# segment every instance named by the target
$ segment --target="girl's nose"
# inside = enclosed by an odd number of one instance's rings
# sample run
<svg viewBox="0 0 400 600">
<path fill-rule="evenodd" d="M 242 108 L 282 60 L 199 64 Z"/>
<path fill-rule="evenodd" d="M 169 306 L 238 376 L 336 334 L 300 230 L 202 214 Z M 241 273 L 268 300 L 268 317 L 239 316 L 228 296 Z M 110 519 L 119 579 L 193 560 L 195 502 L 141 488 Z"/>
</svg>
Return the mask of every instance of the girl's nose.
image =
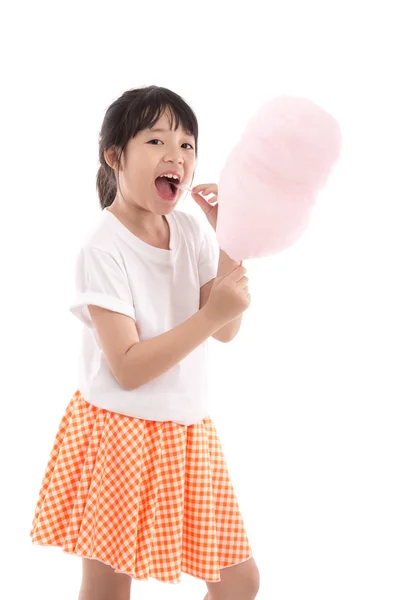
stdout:
<svg viewBox="0 0 400 600">
<path fill-rule="evenodd" d="M 181 152 L 177 151 L 173 152 L 171 151 L 167 153 L 166 153 L 164 157 L 164 161 L 167 162 L 171 162 L 181 164 L 184 162 L 183 154 Z"/>
</svg>

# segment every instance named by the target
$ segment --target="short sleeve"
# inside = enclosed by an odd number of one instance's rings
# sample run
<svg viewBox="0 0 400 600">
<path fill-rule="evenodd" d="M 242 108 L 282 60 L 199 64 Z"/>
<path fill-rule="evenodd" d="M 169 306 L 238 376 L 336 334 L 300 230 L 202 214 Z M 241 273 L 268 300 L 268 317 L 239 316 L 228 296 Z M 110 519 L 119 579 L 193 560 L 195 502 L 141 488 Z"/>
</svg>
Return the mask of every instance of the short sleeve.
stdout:
<svg viewBox="0 0 400 600">
<path fill-rule="evenodd" d="M 88 305 L 94 305 L 135 318 L 135 313 L 132 295 L 126 273 L 115 258 L 102 250 L 91 247 L 86 247 L 80 250 L 76 264 L 75 276 L 76 292 L 75 299 L 69 310 L 88 327 L 94 327 L 88 309 Z"/>
<path fill-rule="evenodd" d="M 201 287 L 217 276 L 220 251 L 215 232 L 211 226 L 207 222 L 204 228 L 203 237 L 199 254 L 199 262 L 198 266 L 199 270 L 199 275 L 200 287 Z"/>
</svg>

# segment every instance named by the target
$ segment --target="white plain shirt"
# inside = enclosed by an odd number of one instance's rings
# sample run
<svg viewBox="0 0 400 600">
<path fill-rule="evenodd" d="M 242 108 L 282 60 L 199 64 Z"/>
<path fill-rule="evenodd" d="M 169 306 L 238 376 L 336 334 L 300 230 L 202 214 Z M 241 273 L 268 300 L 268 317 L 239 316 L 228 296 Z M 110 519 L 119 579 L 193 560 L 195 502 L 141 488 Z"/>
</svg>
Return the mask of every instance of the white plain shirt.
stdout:
<svg viewBox="0 0 400 600">
<path fill-rule="evenodd" d="M 140 340 L 151 339 L 177 326 L 199 310 L 200 288 L 217 275 L 219 251 L 215 233 L 207 222 L 204 228 L 193 215 L 176 210 L 166 216 L 170 229 L 170 250 L 156 248 L 144 242 L 127 229 L 108 209 L 102 211 L 99 223 L 81 249 L 76 264 L 76 296 L 70 310 L 84 325 L 78 380 L 78 387 L 85 400 L 97 407 L 125 415 L 153 421 L 170 421 L 189 426 L 209 415 L 207 383 L 207 340 L 169 371 L 132 391 L 125 390 L 119 385 L 108 366 L 88 310 L 88 305 L 96 305 L 128 316 L 135 320 Z"/>
</svg>

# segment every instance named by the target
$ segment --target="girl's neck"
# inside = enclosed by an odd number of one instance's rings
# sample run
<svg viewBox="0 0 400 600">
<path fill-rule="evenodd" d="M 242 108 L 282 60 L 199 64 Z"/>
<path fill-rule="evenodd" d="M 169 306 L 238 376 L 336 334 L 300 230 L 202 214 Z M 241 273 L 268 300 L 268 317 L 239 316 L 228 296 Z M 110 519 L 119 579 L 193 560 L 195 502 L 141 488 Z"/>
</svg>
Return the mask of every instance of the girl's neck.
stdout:
<svg viewBox="0 0 400 600">
<path fill-rule="evenodd" d="M 149 244 L 163 248 L 169 248 L 169 239 L 170 235 L 168 223 L 164 215 L 159 215 L 146 211 L 139 207 L 131 207 L 120 201 L 116 198 L 112 204 L 108 209 L 121 223 L 135 235 Z"/>
</svg>

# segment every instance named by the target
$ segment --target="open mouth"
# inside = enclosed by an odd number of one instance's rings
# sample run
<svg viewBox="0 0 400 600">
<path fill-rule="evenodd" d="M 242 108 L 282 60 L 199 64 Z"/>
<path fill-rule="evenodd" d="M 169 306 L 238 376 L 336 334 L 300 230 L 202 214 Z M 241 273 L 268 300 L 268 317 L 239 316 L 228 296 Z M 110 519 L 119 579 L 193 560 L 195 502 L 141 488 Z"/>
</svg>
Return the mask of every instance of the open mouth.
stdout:
<svg viewBox="0 0 400 600">
<path fill-rule="evenodd" d="M 179 179 L 174 177 L 166 176 L 168 175 L 162 175 L 164 176 L 157 177 L 155 181 L 155 185 L 158 192 L 161 197 L 166 200 L 174 200 L 178 193 L 178 188 L 174 184 L 179 184 Z"/>
</svg>

